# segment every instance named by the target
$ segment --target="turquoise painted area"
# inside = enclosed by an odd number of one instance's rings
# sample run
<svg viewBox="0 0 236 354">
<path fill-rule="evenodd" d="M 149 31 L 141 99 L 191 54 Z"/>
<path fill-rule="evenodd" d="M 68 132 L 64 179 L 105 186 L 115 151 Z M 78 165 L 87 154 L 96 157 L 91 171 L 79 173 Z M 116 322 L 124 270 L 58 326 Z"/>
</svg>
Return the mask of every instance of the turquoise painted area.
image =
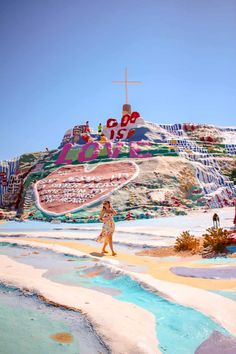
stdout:
<svg viewBox="0 0 236 354">
<path fill-rule="evenodd" d="M 224 257 L 216 257 L 214 258 L 204 259 L 192 261 L 192 263 L 203 264 L 212 264 L 219 265 L 236 264 L 236 258 Z"/>
<path fill-rule="evenodd" d="M 4 248 L 6 247 L 10 248 L 14 248 L 18 246 L 17 245 L 16 243 L 2 242 L 0 242 L 0 253 L 1 255 L 1 250 L 3 250 L 2 254 L 3 253 L 4 255 Z M 1 248 L 4 247 L 3 249 Z"/>
<path fill-rule="evenodd" d="M 17 246 L 11 247 L 7 246 L 0 248 L 0 253 L 6 254 L 14 259 L 18 262 L 29 264 L 37 268 L 49 269 L 44 276 L 53 281 L 71 285 L 75 285 L 95 289 L 99 291 L 104 291 L 119 300 L 134 304 L 150 312 L 154 315 L 156 322 L 156 332 L 161 352 L 168 354 L 194 354 L 197 347 L 211 335 L 214 329 L 226 335 L 229 335 L 222 327 L 206 316 L 194 309 L 179 305 L 163 298 L 160 294 L 149 291 L 143 288 L 140 284 L 129 277 L 121 274 L 112 272 L 102 261 L 88 257 L 84 258 L 54 253 L 55 252 L 40 249 L 38 254 L 33 253 L 34 249 L 27 247 L 21 247 Z"/>
<path fill-rule="evenodd" d="M 16 289 L 7 287 L 0 284 L 0 354 L 89 354 L 107 353 L 107 349 L 102 346 L 97 337 L 92 331 L 87 322 L 80 313 L 49 305 L 39 299 L 33 295 L 27 295 Z M 73 341 L 67 344 L 54 341 L 50 336 L 62 332 L 68 333 L 73 337 Z"/>
<path fill-rule="evenodd" d="M 212 290 L 211 292 L 221 295 L 230 299 L 236 301 L 236 292 L 234 291 L 235 292 L 231 291 L 217 290 Z"/>
<path fill-rule="evenodd" d="M 62 321 L 56 319 L 40 311 L 34 310 L 21 306 L 19 308 L 8 305 L 7 302 L 0 298 L 0 329 L 1 327 L 0 336 L 0 354 L 11 354 L 15 353 L 20 354 L 42 354 L 44 353 L 51 354 L 55 353 L 60 354 L 76 354 L 80 353 L 78 341 L 75 336 L 73 342 L 69 344 L 63 344 L 56 342 L 50 338 L 50 335 L 60 332 L 67 332 L 71 333 L 71 329 Z"/>
<path fill-rule="evenodd" d="M 150 312 L 155 316 L 156 322 L 156 331 L 161 352 L 169 354 L 193 354 L 198 346 L 211 335 L 215 329 L 226 335 L 229 335 L 224 329 L 209 318 L 196 310 L 173 303 L 165 299 L 156 293 L 146 290 L 128 276 L 121 275 L 117 276 L 112 279 L 105 279 L 102 275 L 88 278 L 80 278 L 84 270 L 61 274 L 52 278 L 56 281 L 61 281 L 64 283 L 89 287 L 105 287 L 119 290 L 121 294 L 112 296 L 119 300 L 135 304 Z"/>
</svg>

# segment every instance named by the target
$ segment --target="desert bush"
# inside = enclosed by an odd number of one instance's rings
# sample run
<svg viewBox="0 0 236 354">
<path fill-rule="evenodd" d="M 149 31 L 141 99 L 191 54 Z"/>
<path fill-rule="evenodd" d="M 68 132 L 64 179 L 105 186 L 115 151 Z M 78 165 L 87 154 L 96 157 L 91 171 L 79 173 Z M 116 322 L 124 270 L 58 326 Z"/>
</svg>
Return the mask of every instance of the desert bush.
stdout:
<svg viewBox="0 0 236 354">
<path fill-rule="evenodd" d="M 184 251 L 190 251 L 193 253 L 195 253 L 199 251 L 200 245 L 200 241 L 195 236 L 191 235 L 190 235 L 189 231 L 183 231 L 179 237 L 177 237 L 174 248 L 177 252 Z"/>
<path fill-rule="evenodd" d="M 207 233 L 202 235 L 203 237 L 203 248 L 205 249 L 209 249 L 210 252 L 219 253 L 225 253 L 226 251 L 226 247 L 229 241 L 229 237 L 230 233 L 226 230 L 221 228 L 213 229 L 215 228 L 208 228 L 210 229 L 206 229 Z"/>
</svg>

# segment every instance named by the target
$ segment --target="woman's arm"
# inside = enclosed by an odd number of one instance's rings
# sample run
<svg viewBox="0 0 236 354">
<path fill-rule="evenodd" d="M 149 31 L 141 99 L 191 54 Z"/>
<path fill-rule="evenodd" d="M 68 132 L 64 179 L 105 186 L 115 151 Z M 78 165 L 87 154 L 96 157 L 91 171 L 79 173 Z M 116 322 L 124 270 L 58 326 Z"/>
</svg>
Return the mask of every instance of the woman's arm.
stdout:
<svg viewBox="0 0 236 354">
<path fill-rule="evenodd" d="M 112 208 L 111 208 L 113 215 L 117 215 L 117 212 Z"/>
</svg>

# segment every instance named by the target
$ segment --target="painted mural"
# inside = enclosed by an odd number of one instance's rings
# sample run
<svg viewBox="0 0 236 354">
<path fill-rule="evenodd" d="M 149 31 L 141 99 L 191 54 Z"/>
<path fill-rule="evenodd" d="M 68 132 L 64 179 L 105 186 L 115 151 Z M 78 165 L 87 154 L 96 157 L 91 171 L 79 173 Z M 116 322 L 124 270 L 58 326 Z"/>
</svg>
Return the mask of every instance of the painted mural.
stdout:
<svg viewBox="0 0 236 354">
<path fill-rule="evenodd" d="M 19 158 L 17 158 L 12 160 L 0 162 L 0 205 L 11 208 L 12 207 L 14 207 L 15 203 L 16 203 L 21 186 L 21 179 L 18 175 L 17 177 L 17 172 L 19 165 Z"/>
<path fill-rule="evenodd" d="M 236 130 L 232 128 L 219 128 L 206 125 L 183 124 L 161 125 L 145 121 L 137 111 L 123 116 L 120 121 L 115 118 L 108 118 L 105 124 L 99 123 L 97 130 L 92 129 L 88 121 L 77 125 L 66 131 L 58 148 L 54 150 L 27 154 L 11 161 L 3 161 L 0 166 L 0 206 L 3 212 L 14 211 L 18 217 L 40 220 L 49 220 L 58 219 L 63 222 L 96 222 L 99 217 L 99 204 L 102 199 L 109 198 L 118 211 L 117 220 L 124 220 L 185 214 L 196 208 L 210 208 L 232 206 L 235 195 L 235 186 L 236 156 L 235 152 Z"/>
<path fill-rule="evenodd" d="M 59 168 L 50 174 L 45 178 L 38 181 L 35 185 L 35 191 L 39 208 L 48 214 L 58 215 L 78 210 L 89 206 L 103 199 L 122 187 L 136 177 L 138 173 L 138 166 L 133 162 L 129 161 L 101 163 L 89 169 L 84 165 L 79 165 L 75 166 L 71 165 Z"/>
</svg>

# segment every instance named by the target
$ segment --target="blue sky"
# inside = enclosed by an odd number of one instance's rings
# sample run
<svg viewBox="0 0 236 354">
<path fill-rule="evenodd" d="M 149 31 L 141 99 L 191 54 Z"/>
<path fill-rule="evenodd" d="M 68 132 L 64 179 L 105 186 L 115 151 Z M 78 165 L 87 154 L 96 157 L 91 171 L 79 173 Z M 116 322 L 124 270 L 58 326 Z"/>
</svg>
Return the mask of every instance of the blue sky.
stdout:
<svg viewBox="0 0 236 354">
<path fill-rule="evenodd" d="M 146 120 L 163 123 L 170 123 L 191 121 L 222 125 L 234 125 L 236 118 L 236 0 L 230 0 L 82 0 L 0 0 L 0 95 L 1 99 L 0 110 L 1 127 L 0 132 L 0 160 L 9 158 L 28 152 L 57 147 L 65 131 L 69 128 L 87 120 L 95 128 L 100 121 L 104 123 L 108 117 L 121 117 L 121 107 L 125 100 L 124 89 L 119 85 L 113 85 L 112 80 L 123 80 L 125 66 L 129 67 L 129 80 L 141 80 L 144 84 L 130 87 L 129 95 L 133 110 L 138 110 Z"/>
</svg>

